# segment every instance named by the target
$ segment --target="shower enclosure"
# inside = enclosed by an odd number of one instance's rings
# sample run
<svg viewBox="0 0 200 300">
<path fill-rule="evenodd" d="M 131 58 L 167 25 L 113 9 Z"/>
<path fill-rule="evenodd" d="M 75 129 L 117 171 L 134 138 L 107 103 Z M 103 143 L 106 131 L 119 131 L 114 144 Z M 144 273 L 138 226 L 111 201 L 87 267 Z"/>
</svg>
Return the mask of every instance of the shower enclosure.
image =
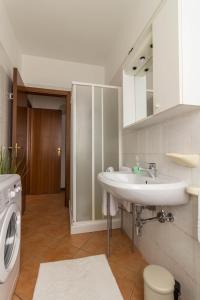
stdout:
<svg viewBox="0 0 200 300">
<path fill-rule="evenodd" d="M 106 222 L 102 214 L 101 203 L 102 205 L 102 192 L 97 177 L 98 173 L 106 170 L 109 166 L 113 166 L 117 171 L 121 163 L 121 120 L 120 116 L 121 106 L 121 87 L 109 86 L 86 83 L 73 82 L 72 89 L 72 132 L 71 136 L 72 140 L 71 171 L 71 190 L 70 205 L 71 227 L 71 233 L 76 233 L 106 229 Z M 119 221 L 117 218 L 112 222 L 114 227 L 118 227 Z"/>
</svg>

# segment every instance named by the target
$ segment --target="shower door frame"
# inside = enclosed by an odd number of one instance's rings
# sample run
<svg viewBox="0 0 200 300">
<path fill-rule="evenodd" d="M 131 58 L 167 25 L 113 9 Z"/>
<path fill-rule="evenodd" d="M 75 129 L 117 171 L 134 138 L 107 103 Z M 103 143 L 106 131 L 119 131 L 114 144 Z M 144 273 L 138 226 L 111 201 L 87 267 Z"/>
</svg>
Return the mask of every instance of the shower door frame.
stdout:
<svg viewBox="0 0 200 300">
<path fill-rule="evenodd" d="M 72 153 L 71 158 L 71 194 L 70 209 L 71 231 L 72 234 L 86 232 L 91 231 L 102 230 L 106 228 L 106 220 L 104 219 L 96 220 L 95 217 L 95 145 L 94 141 L 95 133 L 94 122 L 95 124 L 94 115 L 94 105 L 95 97 L 94 92 L 96 87 L 101 89 L 101 104 L 102 114 L 101 118 L 102 140 L 102 172 L 104 169 L 104 125 L 103 104 L 104 106 L 103 90 L 104 88 L 115 89 L 117 90 L 118 100 L 118 145 L 119 159 L 118 163 L 120 169 L 122 162 L 122 104 L 122 88 L 118 86 L 88 83 L 73 81 L 72 84 L 72 119 L 71 117 L 72 124 L 71 128 L 72 132 L 71 137 L 72 137 L 71 150 Z M 76 127 L 76 104 L 77 94 L 76 92 L 77 86 L 87 86 L 91 88 L 92 115 L 92 219 L 85 221 L 77 221 L 77 210 L 76 203 L 77 199 L 76 194 L 76 169 L 77 165 L 76 152 L 76 136 L 77 132 Z M 113 227 L 117 228 L 120 224 L 119 219 L 116 219 L 113 223 Z"/>
</svg>

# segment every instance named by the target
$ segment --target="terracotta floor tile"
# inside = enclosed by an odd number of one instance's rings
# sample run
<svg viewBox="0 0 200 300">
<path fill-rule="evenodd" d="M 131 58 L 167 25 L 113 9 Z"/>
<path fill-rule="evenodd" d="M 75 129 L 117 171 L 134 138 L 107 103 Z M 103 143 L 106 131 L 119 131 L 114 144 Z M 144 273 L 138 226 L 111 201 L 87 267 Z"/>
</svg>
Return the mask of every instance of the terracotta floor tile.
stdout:
<svg viewBox="0 0 200 300">
<path fill-rule="evenodd" d="M 69 243 L 74 246 L 78 248 L 79 248 L 83 247 L 86 242 L 87 242 L 92 238 L 93 234 L 94 233 L 84 233 L 82 234 L 70 235 L 68 239 Z"/>
<path fill-rule="evenodd" d="M 17 295 L 13 295 L 12 300 L 21 300 Z"/>
<path fill-rule="evenodd" d="M 106 243 L 107 239 L 106 232 L 95 232 L 97 233 L 93 233 L 92 237 L 80 248 L 91 253 L 94 255 L 101 254 L 106 254 Z"/>
<path fill-rule="evenodd" d="M 118 254 L 120 255 L 113 254 L 109 259 L 110 263 L 113 264 L 111 263 L 117 264 L 119 268 L 124 268 L 125 265 L 126 269 L 126 270 L 132 274 L 131 276 L 137 277 L 140 272 L 146 267 L 147 263 L 141 258 L 139 260 L 138 255 L 134 255 L 134 253 L 130 253 L 128 254 Z"/>
<path fill-rule="evenodd" d="M 79 248 L 73 246 L 68 239 L 68 237 L 65 237 L 58 240 L 51 246 L 51 248 L 46 249 L 45 253 L 42 256 L 43 263 L 44 262 L 48 262 L 52 261 L 69 259 L 73 258 L 74 255 L 78 252 Z"/>
<path fill-rule="evenodd" d="M 88 252 L 84 250 L 80 249 L 79 249 L 77 253 L 75 254 L 73 258 L 79 258 L 91 256 L 92 255 Z"/>
<path fill-rule="evenodd" d="M 40 263 L 45 262 L 77 258 L 106 253 L 107 235 L 106 231 L 82 234 L 74 235 L 70 236 L 69 212 L 64 206 L 64 193 L 53 195 L 36 195 L 27 197 L 27 207 L 22 222 L 21 272 L 16 288 L 16 294 L 12 300 L 31 300 L 33 293 L 39 269 Z M 109 264 L 125 300 L 143 300 L 143 283 L 142 274 L 146 263 L 137 249 L 133 253 L 131 250 L 131 243 L 128 237 L 119 230 L 113 230 L 111 245 L 111 256 L 109 259 Z"/>
<path fill-rule="evenodd" d="M 30 270 L 24 270 L 26 271 L 21 271 L 20 274 L 19 279 L 18 279 L 16 287 L 15 292 L 18 296 L 24 300 L 32 300 L 33 293 L 37 277 L 32 272 L 31 274 Z"/>
<path fill-rule="evenodd" d="M 130 300 L 133 293 L 133 285 L 132 281 L 126 279 L 121 277 L 119 277 L 115 275 L 116 280 L 122 294 L 123 298 L 128 300 L 129 298 Z"/>
<path fill-rule="evenodd" d="M 51 244 L 55 242 L 46 236 L 47 235 L 43 236 L 42 234 L 37 234 L 34 236 L 30 236 L 27 240 L 22 242 L 22 251 L 21 249 L 22 259 L 24 255 L 38 256 L 43 254 L 51 245 Z"/>
</svg>

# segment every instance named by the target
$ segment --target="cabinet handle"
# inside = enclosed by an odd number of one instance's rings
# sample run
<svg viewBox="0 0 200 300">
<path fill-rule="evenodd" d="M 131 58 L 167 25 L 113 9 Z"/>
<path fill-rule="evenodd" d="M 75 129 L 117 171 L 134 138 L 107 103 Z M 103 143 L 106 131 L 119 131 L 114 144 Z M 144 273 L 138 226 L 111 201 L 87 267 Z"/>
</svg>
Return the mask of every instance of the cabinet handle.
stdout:
<svg viewBox="0 0 200 300">
<path fill-rule="evenodd" d="M 158 105 L 157 103 L 155 106 L 156 109 L 159 109 L 160 107 L 159 103 Z"/>
</svg>

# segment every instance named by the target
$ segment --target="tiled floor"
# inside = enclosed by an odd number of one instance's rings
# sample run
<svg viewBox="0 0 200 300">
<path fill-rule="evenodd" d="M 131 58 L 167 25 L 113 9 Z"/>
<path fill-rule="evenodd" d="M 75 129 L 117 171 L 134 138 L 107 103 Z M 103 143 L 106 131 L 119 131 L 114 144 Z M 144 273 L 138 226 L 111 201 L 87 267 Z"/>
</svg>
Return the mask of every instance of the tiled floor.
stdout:
<svg viewBox="0 0 200 300">
<path fill-rule="evenodd" d="M 92 255 L 105 253 L 106 245 L 106 232 L 98 232 L 75 235 L 71 236 L 69 228 L 69 218 L 67 209 L 63 208 L 64 198 L 64 193 L 55 195 L 37 196 L 32 196 L 28 197 L 26 211 L 22 223 L 22 238 L 21 261 L 21 270 L 19 280 L 18 280 L 13 300 L 31 300 L 39 268 L 40 262 L 46 262 L 83 257 Z M 125 234 L 121 234 L 120 230 L 113 230 L 112 245 L 112 254 L 109 260 L 110 265 L 125 300 L 143 300 L 143 286 L 142 273 L 146 263 L 138 251 L 132 253 L 130 247 L 130 242 Z"/>
</svg>

